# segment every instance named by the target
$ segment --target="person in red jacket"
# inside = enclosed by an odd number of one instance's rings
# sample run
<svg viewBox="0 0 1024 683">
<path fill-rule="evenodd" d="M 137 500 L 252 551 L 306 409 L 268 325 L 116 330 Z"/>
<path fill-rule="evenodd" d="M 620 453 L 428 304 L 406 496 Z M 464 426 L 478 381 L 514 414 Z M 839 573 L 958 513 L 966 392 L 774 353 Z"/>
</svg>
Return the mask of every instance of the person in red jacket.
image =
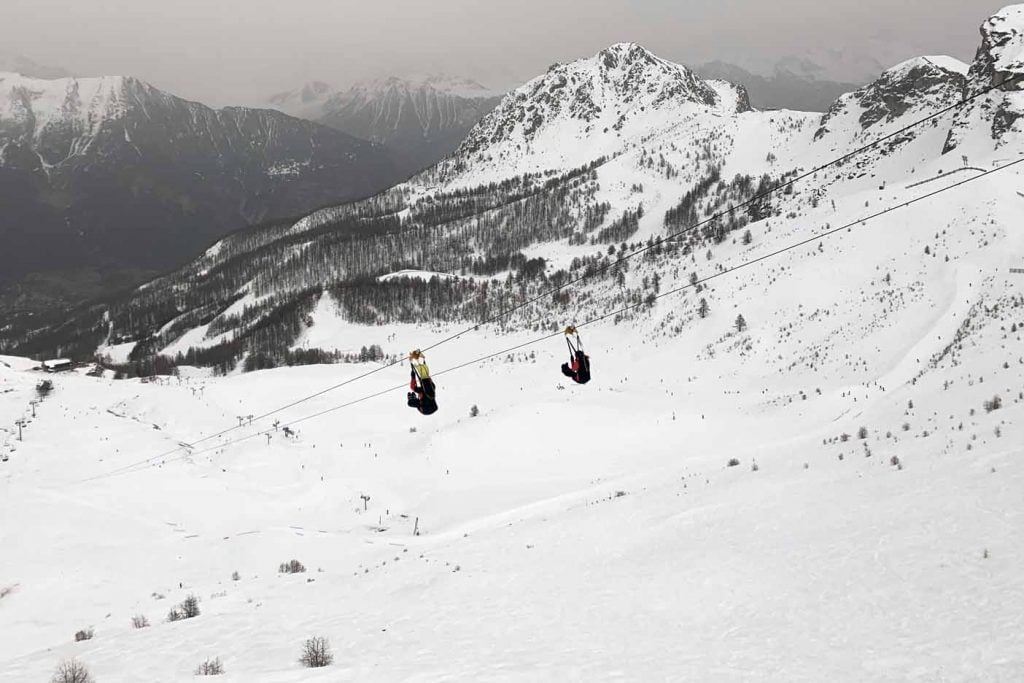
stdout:
<svg viewBox="0 0 1024 683">
<path fill-rule="evenodd" d="M 567 363 L 563 363 L 561 367 L 562 373 L 566 376 L 571 378 L 576 382 L 580 384 L 585 384 L 590 381 L 591 377 L 590 372 L 590 358 L 581 350 L 576 350 L 572 359 L 571 364 Z"/>
<path fill-rule="evenodd" d="M 562 364 L 561 370 L 564 375 L 571 378 L 579 384 L 585 384 L 591 380 L 590 357 L 584 353 L 580 336 L 575 326 L 570 325 L 565 329 L 566 340 L 570 354 L 570 362 Z M 575 346 L 569 337 L 575 336 Z"/>
</svg>

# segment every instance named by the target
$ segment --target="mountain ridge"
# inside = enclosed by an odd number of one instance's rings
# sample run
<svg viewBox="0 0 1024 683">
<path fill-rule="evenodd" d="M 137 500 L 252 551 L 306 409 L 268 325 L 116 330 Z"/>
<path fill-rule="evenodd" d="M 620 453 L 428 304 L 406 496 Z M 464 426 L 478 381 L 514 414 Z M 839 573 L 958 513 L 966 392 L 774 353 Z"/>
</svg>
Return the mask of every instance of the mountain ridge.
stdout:
<svg viewBox="0 0 1024 683">
<path fill-rule="evenodd" d="M 317 211 L 294 224 L 247 233 L 221 242 L 202 258 L 143 291 L 112 316 L 115 329 L 141 318 L 140 307 L 156 312 L 170 309 L 159 293 L 166 287 L 189 293 L 195 303 L 173 306 L 174 326 L 165 319 L 154 329 L 125 330 L 117 336 L 150 339 L 143 354 L 160 351 L 192 361 L 218 354 L 237 360 L 259 348 L 259 368 L 286 350 L 266 345 L 266 326 L 285 310 L 297 315 L 328 292 L 354 321 L 449 322 L 472 319 L 501 306 L 513 286 L 529 292 L 578 276 L 631 246 L 646 243 L 740 203 L 751 205 L 725 219 L 713 220 L 666 251 L 677 256 L 721 249 L 738 229 L 768 230 L 766 222 L 787 225 L 806 215 L 824 221 L 822 202 L 848 203 L 850 198 L 878 192 L 877 174 L 910 184 L 916 171 L 941 165 L 944 140 L 956 120 L 915 129 L 817 177 L 814 187 L 750 203 L 770 188 L 960 99 L 964 83 L 963 66 L 954 60 L 919 58 L 888 69 L 873 83 L 840 98 L 827 114 L 753 111 L 741 88 L 701 78 L 632 44 L 617 44 L 590 57 L 554 67 L 506 96 L 450 158 L 372 199 Z M 421 286 L 398 278 L 372 279 L 406 270 L 454 273 L 468 277 Z M 642 283 L 616 274 L 626 288 L 614 297 L 642 296 Z M 584 291 L 608 291 L 600 279 Z"/>
<path fill-rule="evenodd" d="M 35 79 L 4 72 L 0 76 L 0 187 L 6 210 L 0 218 L 0 232 L 12 247 L 2 266 L 6 282 L 31 272 L 86 267 L 170 268 L 222 234 L 255 222 L 296 215 L 329 203 L 372 194 L 399 179 L 386 153 L 378 146 L 318 125 L 273 111 L 234 107 L 215 109 L 171 95 L 133 77 Z"/>
<path fill-rule="evenodd" d="M 499 95 L 474 80 L 439 74 L 414 78 L 387 77 L 357 82 L 345 90 L 335 91 L 326 83 L 312 82 L 297 90 L 277 95 L 271 100 L 274 106 L 356 137 L 384 145 L 394 157 L 403 178 L 430 166 L 454 151 L 479 119 L 491 110 L 500 99 Z"/>
</svg>

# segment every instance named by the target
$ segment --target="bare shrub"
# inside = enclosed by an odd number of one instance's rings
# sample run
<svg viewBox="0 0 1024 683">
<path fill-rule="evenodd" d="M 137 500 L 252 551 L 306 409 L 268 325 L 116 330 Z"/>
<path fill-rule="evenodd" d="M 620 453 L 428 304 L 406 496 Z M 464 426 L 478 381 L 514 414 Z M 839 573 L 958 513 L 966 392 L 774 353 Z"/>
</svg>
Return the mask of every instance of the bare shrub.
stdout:
<svg viewBox="0 0 1024 683">
<path fill-rule="evenodd" d="M 179 607 L 175 607 L 168 611 L 167 621 L 171 622 L 175 622 L 185 618 L 181 611 Z"/>
<path fill-rule="evenodd" d="M 202 675 L 206 676 L 213 675 L 220 675 L 224 673 L 224 668 L 222 663 L 218 656 L 218 658 L 209 659 L 200 664 L 195 671 L 195 675 Z"/>
<path fill-rule="evenodd" d="M 322 637 L 313 637 L 308 639 L 304 642 L 301 656 L 299 661 L 305 666 L 309 668 L 318 668 L 330 665 L 333 661 L 333 655 L 330 650 L 329 644 L 326 638 Z"/>
<path fill-rule="evenodd" d="M 299 561 L 294 559 L 285 563 L 281 563 L 279 567 L 279 573 L 287 573 L 291 574 L 298 573 L 302 573 L 306 572 L 306 567 Z"/>
<path fill-rule="evenodd" d="M 200 614 L 199 602 L 199 598 L 193 594 L 191 594 L 181 603 L 180 610 L 183 618 L 194 618 Z"/>
<path fill-rule="evenodd" d="M 76 660 L 72 659 L 61 663 L 57 668 L 51 679 L 51 683 L 94 683 L 94 680 L 86 667 Z"/>
<path fill-rule="evenodd" d="M 133 616 L 131 621 L 133 628 L 138 629 L 145 628 L 151 626 L 146 616 L 141 614 Z"/>
<path fill-rule="evenodd" d="M 91 640 L 94 636 L 94 631 L 92 627 L 80 630 L 76 632 L 74 637 L 76 642 L 79 642 L 87 640 Z"/>
</svg>

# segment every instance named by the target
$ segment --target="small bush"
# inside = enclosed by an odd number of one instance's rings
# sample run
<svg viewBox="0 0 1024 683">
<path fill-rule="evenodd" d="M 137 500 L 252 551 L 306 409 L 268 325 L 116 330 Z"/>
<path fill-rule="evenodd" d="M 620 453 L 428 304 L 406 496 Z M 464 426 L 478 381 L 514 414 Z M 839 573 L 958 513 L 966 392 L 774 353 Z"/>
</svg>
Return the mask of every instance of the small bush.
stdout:
<svg viewBox="0 0 1024 683">
<path fill-rule="evenodd" d="M 76 642 L 79 642 L 92 639 L 94 636 L 94 631 L 91 627 L 87 629 L 83 629 L 76 632 L 74 637 Z"/>
<path fill-rule="evenodd" d="M 867 439 L 869 434 L 867 427 L 861 426 L 858 431 L 858 438 L 861 440 Z"/>
<path fill-rule="evenodd" d="M 291 574 L 298 573 L 302 573 L 306 572 L 305 566 L 297 560 L 294 559 L 285 563 L 281 563 L 279 567 L 279 573 L 287 573 Z"/>
<path fill-rule="evenodd" d="M 471 408 L 469 413 L 470 417 L 477 417 L 479 414 L 479 410 L 478 406 L 474 404 Z"/>
<path fill-rule="evenodd" d="M 183 618 L 194 618 L 200 614 L 199 602 L 199 598 L 193 594 L 190 594 L 181 604 L 180 608 Z"/>
<path fill-rule="evenodd" d="M 206 676 L 213 675 L 220 675 L 224 673 L 224 668 L 222 662 L 218 657 L 213 659 L 209 659 L 200 664 L 195 671 L 195 675 L 202 675 Z"/>
<path fill-rule="evenodd" d="M 51 683 L 94 683 L 94 680 L 86 667 L 75 659 L 63 661 L 57 668 L 51 679 Z"/>
<path fill-rule="evenodd" d="M 318 668 L 330 665 L 333 661 L 333 655 L 330 651 L 329 643 L 326 638 L 320 637 L 314 637 L 306 640 L 303 645 L 302 653 L 300 659 L 300 663 L 309 668 Z"/>
<path fill-rule="evenodd" d="M 728 461 L 727 466 L 730 467 L 734 467 L 739 465 L 740 461 L 736 458 L 732 458 Z"/>
<path fill-rule="evenodd" d="M 238 571 L 234 571 L 231 576 L 232 580 L 235 581 L 239 581 L 241 577 L 239 572 Z"/>
<path fill-rule="evenodd" d="M 172 622 L 178 621 L 184 619 L 194 618 L 200 614 L 199 602 L 199 598 L 191 593 L 181 604 L 173 608 L 168 612 L 167 621 Z"/>
<path fill-rule="evenodd" d="M 983 406 L 986 412 L 990 413 L 996 410 L 1001 409 L 1002 405 L 1002 401 L 1000 396 L 996 395 L 990 400 L 984 402 Z"/>
<path fill-rule="evenodd" d="M 895 467 L 902 469 L 901 462 L 898 456 L 893 455 L 890 460 L 890 464 Z"/>
<path fill-rule="evenodd" d="M 132 625 L 134 629 L 139 629 L 151 626 L 146 616 L 142 615 L 136 615 L 132 617 Z"/>
</svg>

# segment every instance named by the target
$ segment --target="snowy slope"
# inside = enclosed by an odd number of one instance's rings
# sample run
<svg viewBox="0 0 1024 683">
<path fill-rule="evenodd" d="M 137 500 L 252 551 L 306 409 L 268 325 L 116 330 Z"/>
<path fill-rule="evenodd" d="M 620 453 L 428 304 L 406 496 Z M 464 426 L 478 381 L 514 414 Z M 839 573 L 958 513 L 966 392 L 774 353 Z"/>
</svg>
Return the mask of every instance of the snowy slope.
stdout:
<svg viewBox="0 0 1024 683">
<path fill-rule="evenodd" d="M 520 313 L 508 327 L 481 326 L 428 352 L 442 409 L 426 419 L 404 405 L 408 368 L 389 368 L 249 424 L 253 417 L 378 369 L 374 364 L 292 367 L 221 377 L 184 367 L 180 377 L 145 383 L 64 374 L 0 472 L 0 547 L 33 551 L 1 554 L 0 681 L 44 680 L 63 658 L 78 657 L 101 681 L 188 680 L 203 659 L 222 657 L 230 680 L 527 680 L 1018 681 L 1024 674 L 1024 583 L 1019 570 L 1024 557 L 1024 355 L 1024 254 L 1021 143 L 1010 135 L 998 147 L 971 128 L 955 154 L 942 154 L 950 129 L 971 124 L 950 114 L 911 136 L 799 181 L 737 227 L 630 260 L 620 277 L 598 277 Z M 720 179 L 695 196 L 701 217 L 745 196 L 735 176 L 783 178 L 907 125 L 955 96 L 962 68 L 948 60 L 911 61 L 885 73 L 877 84 L 842 100 L 831 115 L 742 111 L 740 93 L 619 45 L 603 58 L 552 69 L 551 79 L 578 77 L 572 96 L 555 96 L 547 86 L 511 95 L 476 136 L 483 146 L 370 202 L 318 212 L 284 232 L 282 252 L 270 234 L 251 235 L 255 253 L 286 254 L 272 269 L 303 272 L 279 287 L 261 270 L 217 316 L 243 310 L 260 296 L 305 292 L 325 271 L 372 242 L 343 242 L 344 254 L 316 241 L 337 219 L 342 232 L 377 212 L 416 219 L 450 196 L 486 207 L 468 216 L 414 226 L 451 236 L 412 274 L 444 273 L 452 252 L 512 228 L 514 212 L 466 189 L 528 173 L 544 178 L 595 161 L 593 169 L 565 182 L 564 203 L 524 222 L 569 226 L 516 246 L 552 272 L 588 258 L 591 264 L 674 230 L 666 213 L 714 171 Z M 349 351 L 374 343 L 395 356 L 442 341 L 473 323 L 354 324 L 331 291 L 314 290 L 313 305 L 294 346 Z M 567 352 L 557 337 L 518 348 L 568 323 L 609 316 L 581 329 L 595 379 L 581 388 L 558 373 Z M 37 375 L 0 364 L 0 419 L 6 426 L 27 413 Z M 487 281 L 487 293 L 506 307 L 548 285 L 508 271 Z M 219 275 L 249 257 L 238 242 L 227 240 L 192 267 Z M 327 636 L 337 659 L 322 672 L 298 664 L 301 642 L 310 636 Z M 644 206 L 632 233 L 622 239 L 595 239 L 622 214 Z M 191 592 L 201 598 L 201 616 L 170 624 L 167 611 Z M 183 300 L 196 278 L 155 284 Z M 645 296 L 684 286 L 695 275 L 704 285 L 643 304 Z M 516 115 L 532 108 L 543 118 L 529 134 Z M 582 228 L 588 210 L 608 204 L 605 219 Z M 294 557 L 309 570 L 292 576 L 276 570 Z M 615 110 L 622 131 L 596 126 Z M 76 644 L 72 634 L 89 626 L 96 637 Z M 235 427 L 186 451 L 177 446 Z M 511 206 L 549 207 L 512 194 Z M 145 614 L 152 626 L 133 630 L 132 616 Z"/>
<path fill-rule="evenodd" d="M 371 368 L 339 366 L 284 369 L 233 377 L 141 384 L 63 375 L 3 471 L 2 546 L 37 549 L 0 558 L 0 573 L 14 590 L 0 601 L 5 647 L 0 680 L 43 679 L 63 657 L 77 656 L 102 680 L 189 680 L 200 661 L 219 655 L 231 680 L 663 678 L 806 680 L 974 679 L 1013 680 L 1024 670 L 1018 621 L 1024 598 L 1020 576 L 1023 386 L 1015 319 L 1024 327 L 1022 281 L 1006 276 L 1007 254 L 1021 250 L 1020 209 L 995 202 L 1020 182 L 1010 176 L 946 195 L 937 204 L 844 233 L 711 286 L 712 315 L 679 335 L 666 335 L 665 322 L 681 314 L 692 295 L 663 301 L 627 326 L 606 323 L 583 331 L 596 373 L 588 387 L 563 386 L 559 340 L 439 377 L 442 412 L 426 420 L 407 410 L 400 391 L 298 425 L 294 441 L 276 433 L 182 459 L 176 454 L 117 477 L 108 473 Z M 435 372 L 530 338 L 482 332 L 430 354 Z M 395 369 L 277 416 L 285 422 L 403 383 L 406 371 Z M 431 342 L 446 332 L 396 328 L 339 331 L 334 343 L 374 334 L 392 352 Z M 296 662 L 301 641 L 314 634 L 329 637 L 337 662 L 317 677 Z M 719 253 L 724 265 L 768 251 L 798 236 L 777 229 Z M 34 377 L 0 368 L 9 394 L 4 421 L 25 413 Z M 167 610 L 191 592 L 201 597 L 201 616 L 166 624 Z M 279 575 L 276 566 L 295 557 L 309 567 L 306 575 Z M 730 330 L 737 311 L 751 322 L 744 335 Z M 73 644 L 73 631 L 92 626 L 95 639 Z M 999 393 L 1004 407 L 987 414 L 982 405 Z M 149 629 L 130 628 L 135 614 L 148 616 Z M 229 435 L 254 435 L 265 423 Z M 922 260 L 923 243 L 937 254 Z"/>
</svg>

